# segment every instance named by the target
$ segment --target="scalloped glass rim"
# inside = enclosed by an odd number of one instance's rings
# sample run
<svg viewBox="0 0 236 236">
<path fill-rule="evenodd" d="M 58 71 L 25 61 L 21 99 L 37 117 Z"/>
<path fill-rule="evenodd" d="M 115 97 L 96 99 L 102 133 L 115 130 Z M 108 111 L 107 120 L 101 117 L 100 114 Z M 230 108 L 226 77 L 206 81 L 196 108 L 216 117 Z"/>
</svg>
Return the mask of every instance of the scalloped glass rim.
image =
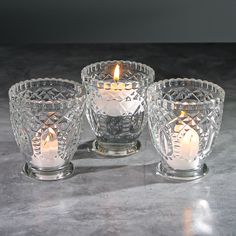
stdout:
<svg viewBox="0 0 236 236">
<path fill-rule="evenodd" d="M 154 91 L 159 90 L 161 91 L 162 89 L 168 87 L 165 85 L 178 81 L 189 81 L 194 83 L 198 83 L 202 86 L 205 85 L 204 89 L 206 90 L 210 88 L 215 90 L 214 92 L 218 94 L 219 95 L 215 98 L 210 100 L 211 101 L 195 102 L 188 102 L 170 101 L 164 98 L 161 102 L 162 102 L 162 106 L 168 109 L 172 109 L 189 110 L 197 110 L 205 108 L 207 106 L 215 106 L 218 104 L 222 104 L 224 101 L 225 96 L 225 92 L 223 88 L 216 84 L 205 80 L 190 78 L 173 78 L 169 79 L 161 80 L 150 85 L 149 89 L 149 93 L 153 93 Z"/>
<path fill-rule="evenodd" d="M 117 82 L 111 82 L 103 81 L 97 78 L 99 76 L 95 75 L 92 79 L 88 79 L 89 74 L 90 71 L 91 73 L 91 70 L 99 71 L 104 66 L 108 64 L 114 64 L 114 65 L 119 63 L 128 65 L 129 63 L 131 67 L 135 67 L 133 69 L 144 73 L 144 71 L 141 71 L 137 68 L 144 68 L 146 73 L 147 71 L 148 73 L 149 74 L 145 74 L 146 78 L 140 81 L 130 81 L 126 82 L 122 81 L 122 83 L 124 83 L 127 88 L 127 90 L 149 85 L 154 81 L 155 75 L 155 71 L 149 66 L 148 65 L 133 61 L 123 60 L 110 60 L 106 61 L 102 61 L 94 63 L 91 64 L 84 67 L 81 72 L 81 77 L 83 82 L 89 84 L 93 86 L 97 86 L 98 83 L 101 86 L 107 85 L 109 91 L 109 86 L 112 86 L 110 85 Z"/>
<path fill-rule="evenodd" d="M 59 78 L 36 78 L 38 79 L 33 79 L 21 81 L 11 86 L 8 92 L 9 97 L 10 101 L 14 98 L 16 98 L 20 99 L 26 103 L 42 105 L 44 104 L 47 105 L 55 105 L 57 104 L 61 106 L 67 106 L 73 103 L 77 100 L 75 99 L 79 99 L 84 96 L 85 96 L 86 93 L 84 88 L 82 84 L 79 83 L 72 80 L 70 80 Z M 27 98 L 25 98 L 17 93 L 17 89 L 19 88 L 21 89 L 24 85 L 26 89 L 31 87 L 27 85 L 31 85 L 32 83 L 39 82 L 44 82 L 42 81 L 58 82 L 67 83 L 73 85 L 76 92 L 78 92 L 74 98 L 63 99 L 50 101 L 45 101 L 41 99 L 37 100 L 31 100 Z"/>
</svg>

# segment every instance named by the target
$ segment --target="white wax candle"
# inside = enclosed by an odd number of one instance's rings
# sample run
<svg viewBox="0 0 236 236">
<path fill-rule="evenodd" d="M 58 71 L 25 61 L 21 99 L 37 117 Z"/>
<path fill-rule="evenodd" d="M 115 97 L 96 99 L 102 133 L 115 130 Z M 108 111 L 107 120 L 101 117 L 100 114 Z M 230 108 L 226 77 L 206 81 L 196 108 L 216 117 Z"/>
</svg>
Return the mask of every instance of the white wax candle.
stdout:
<svg viewBox="0 0 236 236">
<path fill-rule="evenodd" d="M 41 135 L 40 142 L 40 148 L 41 154 L 37 155 L 39 154 L 34 153 L 34 155 L 32 157 L 32 164 L 40 168 L 45 168 L 61 166 L 64 164 L 64 160 L 58 156 L 58 142 L 56 132 L 51 128 L 50 127 L 44 131 Z"/>
<path fill-rule="evenodd" d="M 132 89 L 132 84 L 126 84 L 120 81 L 120 65 L 118 64 L 115 66 L 113 78 L 114 82 L 112 83 L 104 83 L 101 87 L 98 83 L 98 95 L 94 97 L 95 110 L 104 113 L 109 116 L 118 117 L 116 116 L 130 115 L 134 114 L 138 109 L 139 113 L 144 111 L 142 103 L 143 103 L 143 98 L 137 93 L 135 89 Z"/>
<path fill-rule="evenodd" d="M 137 109 L 139 109 L 139 113 L 140 112 L 144 111 L 142 103 L 143 102 L 143 98 L 133 89 L 125 89 L 125 84 L 120 82 L 114 83 L 114 84 L 112 88 L 108 90 L 103 88 L 98 88 L 99 90 L 99 94 L 94 100 L 95 104 L 99 110 L 107 114 L 107 115 L 116 117 L 117 116 L 121 116 L 125 114 L 134 114 Z"/>
<path fill-rule="evenodd" d="M 197 132 L 192 128 L 188 125 L 182 124 L 177 124 L 175 127 L 175 132 L 172 136 L 173 150 L 173 159 L 167 161 L 168 165 L 174 169 L 185 170 L 191 169 L 195 169 L 198 165 L 199 163 L 199 159 L 197 158 L 199 149 L 199 136 Z"/>
</svg>

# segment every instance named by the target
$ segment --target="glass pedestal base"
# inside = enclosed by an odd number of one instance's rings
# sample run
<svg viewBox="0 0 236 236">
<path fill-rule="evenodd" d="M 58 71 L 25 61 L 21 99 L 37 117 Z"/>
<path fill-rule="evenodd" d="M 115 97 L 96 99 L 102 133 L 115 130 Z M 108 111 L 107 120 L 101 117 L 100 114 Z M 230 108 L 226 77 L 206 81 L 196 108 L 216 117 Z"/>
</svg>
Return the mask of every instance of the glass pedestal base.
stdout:
<svg viewBox="0 0 236 236">
<path fill-rule="evenodd" d="M 141 144 L 138 140 L 131 143 L 107 143 L 101 142 L 97 140 L 94 140 L 92 147 L 92 151 L 96 152 L 98 154 L 103 156 L 116 157 L 122 157 L 134 154 L 138 152 L 140 150 Z"/>
<path fill-rule="evenodd" d="M 208 168 L 206 164 L 203 164 L 201 168 L 194 170 L 175 170 L 171 168 L 166 167 L 161 163 L 163 162 L 159 162 L 156 169 L 156 174 L 159 175 L 160 175 L 168 179 L 184 181 L 189 181 L 201 178 L 207 174 L 209 169 Z"/>
<path fill-rule="evenodd" d="M 73 174 L 74 168 L 73 164 L 70 162 L 68 165 L 64 166 L 60 169 L 55 170 L 51 171 L 48 171 L 37 169 L 27 163 L 24 165 L 23 169 L 23 173 L 28 177 L 39 180 L 47 181 L 51 181 L 56 180 L 63 179 L 67 178 Z"/>
</svg>

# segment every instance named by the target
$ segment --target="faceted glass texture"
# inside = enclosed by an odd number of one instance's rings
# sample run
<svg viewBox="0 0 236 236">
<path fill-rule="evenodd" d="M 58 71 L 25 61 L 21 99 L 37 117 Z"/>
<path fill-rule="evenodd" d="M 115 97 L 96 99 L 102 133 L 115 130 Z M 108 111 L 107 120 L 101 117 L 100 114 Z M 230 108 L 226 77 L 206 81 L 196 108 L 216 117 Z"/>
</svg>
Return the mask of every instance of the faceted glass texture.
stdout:
<svg viewBox="0 0 236 236">
<path fill-rule="evenodd" d="M 42 78 L 23 81 L 16 84 L 11 87 L 9 91 L 10 105 L 10 114 L 12 126 L 16 141 L 20 149 L 21 153 L 25 156 L 26 160 L 25 171 L 29 176 L 44 180 L 59 179 L 71 174 L 73 168 L 70 162 L 77 148 L 79 140 L 81 127 L 81 117 L 84 109 L 85 101 L 85 92 L 82 86 L 78 83 L 69 80 L 59 79 Z"/>
<path fill-rule="evenodd" d="M 143 64 L 129 61 L 106 61 L 89 65 L 82 70 L 81 76 L 87 92 L 87 118 L 97 138 L 94 144 L 94 150 L 103 155 L 114 156 L 123 156 L 135 153 L 139 148 L 139 144 L 137 140 L 141 133 L 147 121 L 147 100 L 146 102 L 147 87 L 154 81 L 154 73 L 153 69 Z M 114 69 L 117 64 L 120 65 L 120 81 L 114 81 Z"/>
<path fill-rule="evenodd" d="M 223 89 L 217 85 L 210 82 L 193 79 L 179 78 L 177 79 L 164 80 L 153 84 L 148 90 L 149 118 L 149 126 L 154 146 L 161 155 L 162 159 L 158 166 L 158 173 L 171 178 L 182 179 L 192 179 L 199 178 L 207 172 L 207 167 L 204 163 L 204 159 L 211 153 L 213 145 L 220 129 L 222 119 L 224 98 L 225 94 Z"/>
</svg>

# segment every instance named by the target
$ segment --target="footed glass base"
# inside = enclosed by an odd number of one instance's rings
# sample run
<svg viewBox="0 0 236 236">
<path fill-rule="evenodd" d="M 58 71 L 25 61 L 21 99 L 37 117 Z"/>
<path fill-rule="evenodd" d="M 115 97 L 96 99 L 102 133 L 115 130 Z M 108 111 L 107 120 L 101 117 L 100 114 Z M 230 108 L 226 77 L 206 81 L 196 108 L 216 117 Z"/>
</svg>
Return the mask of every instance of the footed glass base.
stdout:
<svg viewBox="0 0 236 236">
<path fill-rule="evenodd" d="M 134 142 L 130 143 L 106 143 L 95 140 L 94 140 L 92 148 L 93 151 L 100 155 L 104 156 L 117 157 L 121 157 L 131 155 L 136 153 L 140 150 L 141 144 L 138 140 Z"/>
<path fill-rule="evenodd" d="M 67 178 L 73 174 L 74 168 L 73 164 L 70 162 L 68 165 L 64 166 L 60 169 L 55 170 L 51 171 L 48 171 L 37 169 L 27 163 L 24 165 L 23 169 L 23 173 L 27 176 L 34 179 L 46 181 L 51 181 L 56 180 L 63 179 Z"/>
<path fill-rule="evenodd" d="M 160 175 L 168 179 L 176 180 L 189 181 L 201 178 L 207 174 L 209 169 L 208 168 L 206 164 L 203 164 L 201 168 L 194 170 L 175 170 L 171 168 L 166 167 L 161 163 L 163 162 L 159 162 L 157 166 L 156 173 L 158 175 Z"/>
</svg>

